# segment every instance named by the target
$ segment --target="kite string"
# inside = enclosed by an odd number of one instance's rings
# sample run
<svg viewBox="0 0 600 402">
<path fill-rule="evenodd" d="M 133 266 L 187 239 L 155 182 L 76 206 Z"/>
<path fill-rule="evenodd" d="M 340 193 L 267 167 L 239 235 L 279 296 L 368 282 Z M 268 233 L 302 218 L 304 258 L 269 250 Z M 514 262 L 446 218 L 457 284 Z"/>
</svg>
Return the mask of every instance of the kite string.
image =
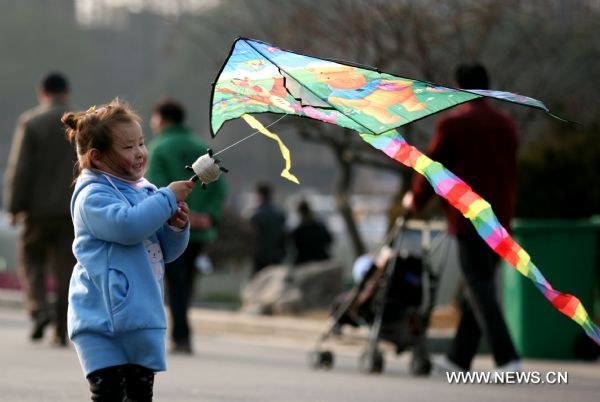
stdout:
<svg viewBox="0 0 600 402">
<path fill-rule="evenodd" d="M 218 155 L 231 148 L 248 139 L 261 132 L 259 131 L 261 130 L 257 130 L 252 133 L 238 141 L 215 153 L 212 155 L 214 156 Z M 266 128 L 268 128 L 274 125 L 280 121 L 288 115 L 284 113 L 281 117 L 265 127 Z"/>
</svg>

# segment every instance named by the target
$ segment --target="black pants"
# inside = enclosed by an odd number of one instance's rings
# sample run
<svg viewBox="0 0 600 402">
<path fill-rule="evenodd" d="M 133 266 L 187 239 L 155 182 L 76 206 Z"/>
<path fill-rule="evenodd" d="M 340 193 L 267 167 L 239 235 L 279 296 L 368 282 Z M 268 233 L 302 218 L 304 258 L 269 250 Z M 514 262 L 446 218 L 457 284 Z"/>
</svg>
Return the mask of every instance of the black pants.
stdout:
<svg viewBox="0 0 600 402">
<path fill-rule="evenodd" d="M 168 296 L 169 308 L 171 316 L 171 335 L 172 339 L 175 344 L 182 344 L 189 343 L 190 331 L 187 314 L 194 290 L 194 286 L 196 274 L 195 260 L 197 256 L 203 249 L 203 243 L 190 242 L 187 248 L 181 256 L 173 262 L 166 264 L 165 275 Z"/>
<path fill-rule="evenodd" d="M 87 377 L 92 395 L 91 400 L 97 402 L 123 402 L 127 397 L 127 401 L 144 402 L 152 401 L 153 394 L 154 372 L 151 370 L 142 366 L 134 365 L 122 365 L 104 368 L 91 373 Z"/>
<path fill-rule="evenodd" d="M 448 358 L 453 362 L 464 369 L 469 371 L 472 360 L 477 352 L 482 335 L 486 337 L 497 365 L 503 365 L 518 358 L 496 295 L 497 290 L 495 276 L 499 258 L 478 235 L 470 236 L 457 236 L 458 241 L 460 265 L 465 281 L 465 294 L 461 302 L 462 313 L 458 328 L 448 353 Z"/>
</svg>

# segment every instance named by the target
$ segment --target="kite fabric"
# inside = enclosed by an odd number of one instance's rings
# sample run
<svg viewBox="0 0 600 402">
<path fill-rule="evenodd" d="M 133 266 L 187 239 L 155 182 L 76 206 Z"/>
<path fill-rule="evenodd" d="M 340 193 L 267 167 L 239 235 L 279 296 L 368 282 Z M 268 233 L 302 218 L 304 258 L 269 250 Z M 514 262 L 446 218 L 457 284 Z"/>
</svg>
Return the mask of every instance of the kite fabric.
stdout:
<svg viewBox="0 0 600 402">
<path fill-rule="evenodd" d="M 474 192 L 465 182 L 406 142 L 396 128 L 460 104 L 484 97 L 493 98 L 540 109 L 554 117 L 543 103 L 535 99 L 508 92 L 488 90 L 465 90 L 441 86 L 436 84 L 392 75 L 372 69 L 307 56 L 283 50 L 261 41 L 240 38 L 235 43 L 214 84 L 210 114 L 212 135 L 216 135 L 225 122 L 250 114 L 265 113 L 290 114 L 322 121 L 357 131 L 363 140 L 392 158 L 425 176 L 437 193 L 445 199 L 471 221 L 479 234 L 492 249 L 523 275 L 530 279 L 555 308 L 582 326 L 588 336 L 600 346 L 600 330 L 593 322 L 579 300 L 575 296 L 554 290 L 531 260 L 529 255 L 519 246 L 499 223 L 489 203 Z M 252 127 L 267 130 L 254 118 Z M 288 172 L 290 164 L 288 151 L 285 165 Z"/>
<path fill-rule="evenodd" d="M 231 54 L 221 70 L 213 88 L 211 107 L 211 129 L 214 137 L 225 121 L 238 118 L 245 114 L 266 112 L 291 114 L 319 120 L 368 134 L 381 134 L 400 126 L 465 102 L 484 97 L 488 97 L 541 109 L 550 113 L 546 106 L 538 100 L 508 92 L 488 90 L 462 90 L 396 76 L 374 70 L 311 57 L 285 51 L 263 42 L 246 39 L 238 39 L 233 46 Z"/>
</svg>

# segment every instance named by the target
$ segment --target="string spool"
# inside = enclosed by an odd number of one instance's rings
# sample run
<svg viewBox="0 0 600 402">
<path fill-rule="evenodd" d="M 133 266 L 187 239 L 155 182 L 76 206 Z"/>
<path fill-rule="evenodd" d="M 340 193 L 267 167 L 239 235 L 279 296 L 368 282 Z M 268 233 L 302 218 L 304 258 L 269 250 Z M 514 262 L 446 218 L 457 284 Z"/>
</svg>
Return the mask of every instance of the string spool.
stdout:
<svg viewBox="0 0 600 402">
<path fill-rule="evenodd" d="M 221 169 L 213 158 L 207 153 L 199 157 L 192 165 L 192 169 L 195 175 L 199 178 L 201 182 L 206 183 L 214 182 L 220 177 L 221 173 Z"/>
</svg>

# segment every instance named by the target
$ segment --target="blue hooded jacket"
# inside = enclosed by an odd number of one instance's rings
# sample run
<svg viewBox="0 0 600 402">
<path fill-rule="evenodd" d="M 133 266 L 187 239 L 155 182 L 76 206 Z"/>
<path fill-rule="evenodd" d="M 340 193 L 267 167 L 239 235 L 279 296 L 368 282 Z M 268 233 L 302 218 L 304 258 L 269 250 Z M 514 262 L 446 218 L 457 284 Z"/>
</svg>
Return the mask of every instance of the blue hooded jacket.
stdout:
<svg viewBox="0 0 600 402">
<path fill-rule="evenodd" d="M 71 278 L 69 293 L 68 324 L 69 336 L 75 345 L 85 374 L 108 366 L 122 364 L 140 364 L 156 370 L 164 370 L 166 319 L 163 304 L 163 283 L 164 263 L 173 261 L 185 250 L 189 237 L 189 224 L 184 230 L 179 231 L 169 226 L 167 221 L 177 210 L 178 206 L 173 192 L 167 188 L 157 189 L 145 179 L 132 183 L 95 171 L 84 169 L 77 181 L 71 203 L 71 210 L 75 233 L 73 252 L 78 261 Z M 136 352 L 133 348 L 139 347 L 145 349 Z"/>
</svg>

